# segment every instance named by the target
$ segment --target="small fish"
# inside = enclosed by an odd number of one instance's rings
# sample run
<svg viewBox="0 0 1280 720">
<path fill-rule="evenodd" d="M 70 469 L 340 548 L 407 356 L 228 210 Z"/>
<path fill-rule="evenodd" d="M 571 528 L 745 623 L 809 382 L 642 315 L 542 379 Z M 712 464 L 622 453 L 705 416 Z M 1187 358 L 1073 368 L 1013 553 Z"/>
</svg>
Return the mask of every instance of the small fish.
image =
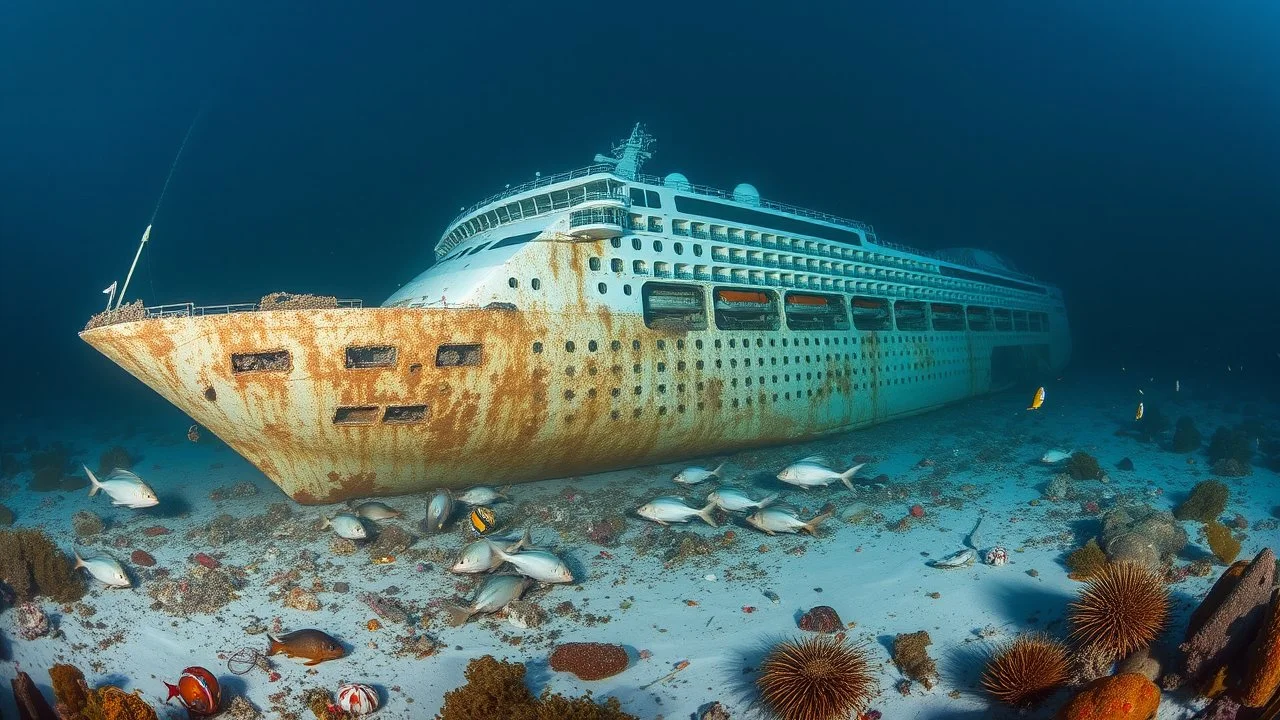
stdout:
<svg viewBox="0 0 1280 720">
<path fill-rule="evenodd" d="M 569 583 L 575 581 L 572 572 L 560 557 L 548 551 L 542 550 L 527 550 L 511 553 L 496 544 L 491 547 L 491 551 L 495 557 L 510 564 L 522 575 L 544 583 Z"/>
<path fill-rule="evenodd" d="M 736 512 L 763 509 L 778 499 L 779 493 L 769 495 L 759 501 L 753 501 L 745 493 L 738 489 L 725 486 L 712 491 L 707 497 L 707 501 L 728 512 Z"/>
<path fill-rule="evenodd" d="M 637 514 L 641 517 L 651 520 L 665 526 L 673 522 L 687 522 L 696 517 L 701 519 L 713 527 L 718 527 L 710 512 L 717 506 L 713 502 L 699 510 L 686 505 L 681 498 L 670 496 L 658 498 L 643 505 L 637 509 Z"/>
<path fill-rule="evenodd" d="M 770 535 L 778 533 L 794 533 L 802 531 L 815 536 L 817 528 L 834 514 L 834 507 L 829 507 L 824 511 L 808 521 L 801 521 L 796 514 L 788 510 L 775 508 L 768 508 L 760 510 L 746 518 L 747 523 Z"/>
<path fill-rule="evenodd" d="M 1056 464 L 1070 458 L 1075 450 L 1064 451 L 1056 449 L 1052 449 L 1045 452 L 1039 462 L 1046 464 Z"/>
<path fill-rule="evenodd" d="M 477 486 L 469 489 L 456 498 L 457 501 L 471 506 L 480 505 L 487 505 L 508 499 L 507 495 L 501 491 L 485 486 Z"/>
<path fill-rule="evenodd" d="M 449 624 L 456 627 L 463 625 L 476 614 L 497 612 L 512 602 L 519 599 L 532 582 L 530 578 L 519 575 L 497 575 L 489 578 L 479 587 L 470 603 L 465 607 L 446 607 L 450 617 Z"/>
<path fill-rule="evenodd" d="M 440 532 L 448 521 L 453 511 L 453 497 L 447 489 L 439 489 L 429 502 L 425 519 L 422 522 L 422 527 L 426 532 L 433 533 Z"/>
<path fill-rule="evenodd" d="M 491 508 L 484 506 L 474 506 L 469 515 L 469 519 L 472 529 L 477 535 L 482 536 L 492 531 L 496 523 L 496 514 Z"/>
<path fill-rule="evenodd" d="M 1030 405 L 1027 409 L 1030 410 L 1037 410 L 1041 408 L 1046 397 L 1046 393 L 1045 388 L 1042 386 L 1037 389 L 1034 395 Z"/>
<path fill-rule="evenodd" d="M 108 556 L 98 556 L 87 560 L 78 555 L 78 551 L 73 549 L 75 563 L 73 569 L 84 568 L 95 579 L 110 587 L 131 587 L 131 581 L 119 563 Z"/>
<path fill-rule="evenodd" d="M 1139 390 L 1137 390 L 1140 395 L 1145 395 L 1144 391 L 1140 388 L 1137 389 Z"/>
<path fill-rule="evenodd" d="M 450 570 L 452 572 L 465 574 L 487 572 L 500 566 L 504 562 L 492 552 L 495 541 L 507 542 L 511 538 L 484 538 L 473 542 L 464 547 Z M 524 535 L 513 544 L 506 547 L 507 552 L 515 552 L 531 543 L 529 530 L 526 530 Z"/>
<path fill-rule="evenodd" d="M 1135 416 L 1135 421 L 1139 421 L 1143 419 L 1144 413 L 1144 403 L 1139 402 L 1136 409 Z"/>
<path fill-rule="evenodd" d="M 402 516 L 402 512 L 394 509 L 379 501 L 369 501 L 360 504 L 354 508 L 354 514 L 361 518 L 369 520 L 378 521 L 394 518 Z"/>
<path fill-rule="evenodd" d="M 977 552 L 971 548 L 966 548 L 943 558 L 928 562 L 931 567 L 943 569 L 951 569 L 973 565 L 977 556 Z"/>
<path fill-rule="evenodd" d="M 308 660 L 304 665 L 312 666 L 328 660 L 342 658 L 346 653 L 340 643 L 328 634 L 316 629 L 302 629 L 278 636 L 268 634 L 269 644 L 266 656 L 281 654 L 293 658 L 304 658 Z"/>
<path fill-rule="evenodd" d="M 91 483 L 89 497 L 93 497 L 101 490 L 112 499 L 114 505 L 137 509 L 155 506 L 159 502 L 155 492 L 135 474 L 127 470 L 119 469 L 112 470 L 102 482 L 86 466 L 82 465 Z"/>
<path fill-rule="evenodd" d="M 368 538 L 367 530 L 359 517 L 348 513 L 341 513 L 331 518 L 324 518 L 320 529 L 332 529 L 339 537 L 354 540 Z"/>
<path fill-rule="evenodd" d="M 1180 380 L 1175 380 L 1175 392 L 1180 392 Z"/>
<path fill-rule="evenodd" d="M 690 467 L 686 468 L 678 473 L 673 477 L 673 481 L 679 484 L 689 486 L 701 483 L 712 478 L 722 479 L 721 473 L 724 467 L 724 463 L 720 463 L 715 469 L 711 470 L 698 466 Z"/>
<path fill-rule="evenodd" d="M 814 487 L 824 487 L 838 481 L 842 482 L 848 489 L 853 490 L 852 478 L 866 463 L 860 463 L 843 472 L 837 472 L 827 467 L 816 457 L 809 457 L 798 461 L 783 469 L 777 476 L 780 481 L 806 489 Z"/>
</svg>

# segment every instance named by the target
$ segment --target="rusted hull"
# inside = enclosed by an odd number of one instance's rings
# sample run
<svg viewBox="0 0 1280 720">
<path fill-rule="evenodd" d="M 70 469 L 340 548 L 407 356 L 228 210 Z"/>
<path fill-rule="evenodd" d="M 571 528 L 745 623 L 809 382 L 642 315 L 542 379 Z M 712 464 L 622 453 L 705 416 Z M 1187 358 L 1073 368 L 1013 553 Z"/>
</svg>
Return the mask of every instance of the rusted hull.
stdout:
<svg viewBox="0 0 1280 720">
<path fill-rule="evenodd" d="M 790 442 L 924 410 L 991 390 L 991 348 L 1021 340 L 973 334 L 822 332 L 666 332 L 647 328 L 636 315 L 467 309 L 364 308 L 249 312 L 215 316 L 150 319 L 87 330 L 82 338 L 240 452 L 300 504 L 329 503 L 356 497 L 409 493 L 433 488 L 522 482 L 704 455 L 752 446 Z M 395 361 L 388 367 L 348 368 L 348 347 L 395 347 Z M 288 369 L 234 367 L 232 356 L 271 351 L 288 353 Z M 441 345 L 481 345 L 477 364 L 436 366 Z M 388 421 L 390 407 L 422 409 L 406 422 Z M 1055 369 L 1065 363 L 1065 352 L 1055 349 L 1046 356 Z M 366 423 L 349 423 L 340 415 L 354 407 Z"/>
</svg>

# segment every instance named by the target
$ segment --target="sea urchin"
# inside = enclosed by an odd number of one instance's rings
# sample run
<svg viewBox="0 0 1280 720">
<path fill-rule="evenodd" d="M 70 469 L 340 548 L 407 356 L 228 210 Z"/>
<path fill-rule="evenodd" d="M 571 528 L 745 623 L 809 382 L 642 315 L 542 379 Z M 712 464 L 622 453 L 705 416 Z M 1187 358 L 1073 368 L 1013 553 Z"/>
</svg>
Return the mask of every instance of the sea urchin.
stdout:
<svg viewBox="0 0 1280 720">
<path fill-rule="evenodd" d="M 1025 634 L 1019 636 L 1010 644 L 996 651 L 987 662 L 982 678 L 982 686 L 1000 701 L 1015 707 L 1035 705 L 1069 680 L 1070 666 L 1066 645 L 1045 635 L 1035 634 Z"/>
<path fill-rule="evenodd" d="M 1123 658 L 1135 650 L 1150 645 L 1158 636 L 1166 622 L 1169 610 L 1168 594 L 1162 580 L 1153 572 L 1137 564 L 1123 562 L 1109 564 L 1091 578 L 1077 600 L 1070 607 L 1070 617 L 1073 628 L 1072 637 L 1082 644 L 1106 651 L 1115 659 Z"/>
<path fill-rule="evenodd" d="M 771 650 L 761 665 L 760 674 L 756 682 L 763 703 L 774 716 L 783 720 L 842 720 L 863 709 L 876 689 L 876 683 L 870 669 L 868 655 L 864 646 L 846 644 L 842 641 L 825 637 L 815 637 L 780 643 Z"/>
</svg>

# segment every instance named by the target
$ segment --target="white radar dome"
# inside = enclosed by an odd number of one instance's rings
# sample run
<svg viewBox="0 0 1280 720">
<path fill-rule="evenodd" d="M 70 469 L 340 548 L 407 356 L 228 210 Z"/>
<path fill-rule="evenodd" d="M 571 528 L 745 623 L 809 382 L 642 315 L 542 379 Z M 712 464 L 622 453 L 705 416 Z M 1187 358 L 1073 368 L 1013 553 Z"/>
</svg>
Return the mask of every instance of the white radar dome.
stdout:
<svg viewBox="0 0 1280 720">
<path fill-rule="evenodd" d="M 733 189 L 733 197 L 735 201 L 754 206 L 759 206 L 761 202 L 759 191 L 753 185 L 746 183 L 740 183 Z"/>
<path fill-rule="evenodd" d="M 686 191 L 691 189 L 691 184 L 685 175 L 677 172 L 669 173 L 664 179 L 663 183 L 665 187 Z"/>
</svg>

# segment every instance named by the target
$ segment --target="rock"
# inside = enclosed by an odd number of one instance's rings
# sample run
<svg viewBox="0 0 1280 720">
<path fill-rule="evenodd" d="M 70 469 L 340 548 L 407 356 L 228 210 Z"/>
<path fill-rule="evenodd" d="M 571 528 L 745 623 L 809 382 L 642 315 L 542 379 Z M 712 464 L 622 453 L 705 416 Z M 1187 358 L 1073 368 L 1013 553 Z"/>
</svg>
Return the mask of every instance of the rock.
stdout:
<svg viewBox="0 0 1280 720">
<path fill-rule="evenodd" d="M 86 511 L 80 511 L 73 515 L 72 522 L 74 531 L 77 536 L 83 538 L 98 534 L 104 530 L 105 526 L 103 521 L 100 516 L 92 512 Z"/>
<path fill-rule="evenodd" d="M 1182 550 L 1189 540 L 1185 530 L 1170 513 L 1157 510 L 1147 505 L 1135 505 L 1110 510 L 1103 517 L 1102 546 L 1111 562 L 1126 561 L 1139 563 L 1153 570 L 1160 570 L 1162 565 Z"/>
<path fill-rule="evenodd" d="M 334 535 L 330 539 L 330 550 L 334 555 L 341 556 L 348 556 L 354 554 L 357 549 L 357 545 L 353 540 Z"/>
<path fill-rule="evenodd" d="M 599 680 L 614 676 L 626 669 L 629 663 L 629 657 L 621 645 L 600 643 L 578 643 L 559 644 L 548 659 L 552 669 L 561 672 L 569 672 L 583 680 Z"/>
<path fill-rule="evenodd" d="M 349 592 L 350 588 L 349 584 L 345 582 L 335 582 L 333 586 L 333 591 L 339 593 L 345 593 Z"/>
<path fill-rule="evenodd" d="M 698 720 L 731 720 L 731 716 L 721 703 L 717 701 L 704 706 L 699 711 Z"/>
<path fill-rule="evenodd" d="M 1226 695 L 1222 695 L 1217 698 L 1200 714 L 1196 716 L 1197 720 L 1237 720 L 1241 710 L 1241 704 Z"/>
<path fill-rule="evenodd" d="M 294 609 L 306 611 L 316 611 L 320 609 L 320 603 L 315 594 L 300 587 L 294 587 L 289 590 L 283 602 L 284 606 Z"/>
<path fill-rule="evenodd" d="M 1159 688 L 1146 678 L 1140 675 L 1129 673 L 1100 678 L 1088 684 L 1062 708 L 1058 716 L 1062 720 L 1146 720 L 1155 716 L 1161 696 Z"/>
<path fill-rule="evenodd" d="M 369 544 L 367 549 L 370 557 L 393 556 L 404 552 L 415 542 L 416 538 L 408 532 L 397 526 L 388 524 L 380 527 L 377 537 Z"/>
<path fill-rule="evenodd" d="M 1145 536 L 1130 532 L 1115 538 L 1108 543 L 1106 551 L 1108 558 L 1111 562 L 1128 562 L 1138 564 L 1152 570 L 1157 570 L 1161 567 L 1160 554 L 1154 543 Z"/>
<path fill-rule="evenodd" d="M 11 685 L 20 720 L 56 720 L 58 716 L 41 693 L 29 675 L 25 672 L 19 671 L 11 681 Z"/>
<path fill-rule="evenodd" d="M 1189 623 L 1187 640 L 1179 646 L 1185 655 L 1184 667 L 1186 679 L 1198 684 L 1217 668 L 1235 665 L 1241 662 L 1242 655 L 1264 620 L 1266 605 L 1275 579 L 1276 559 L 1271 549 L 1267 547 L 1238 575 L 1234 574 L 1235 567 L 1225 572 L 1193 614 Z"/>
<path fill-rule="evenodd" d="M 508 621 L 517 627 L 524 629 L 534 629 L 540 627 L 549 617 L 548 613 L 540 606 L 535 603 L 527 601 L 513 601 L 507 605 L 505 610 Z"/>
<path fill-rule="evenodd" d="M 142 567 L 151 567 L 157 564 L 154 557 L 146 551 L 137 548 L 131 555 L 131 562 Z"/>
<path fill-rule="evenodd" d="M 1255 708 L 1262 707 L 1280 688 L 1280 589 L 1273 593 L 1263 625 L 1249 651 L 1250 659 L 1239 697 L 1244 706 Z"/>
<path fill-rule="evenodd" d="M 1149 648 L 1144 648 L 1136 651 L 1116 665 L 1116 674 L 1132 673 L 1141 675 L 1154 682 L 1161 675 L 1161 663 L 1152 656 Z"/>
<path fill-rule="evenodd" d="M 15 624 L 18 635 L 28 642 L 47 635 L 51 629 L 48 617 L 40 606 L 33 602 L 25 602 L 17 607 L 15 613 Z"/>
<path fill-rule="evenodd" d="M 1117 468 L 1123 471 L 1134 471 L 1134 465 L 1131 459 L 1127 457 L 1120 460 L 1117 464 Z"/>
<path fill-rule="evenodd" d="M 816 606 L 803 614 L 799 620 L 798 625 L 800 629 L 812 632 L 823 633 L 837 633 L 844 629 L 843 623 L 835 610 L 829 606 Z"/>
</svg>

